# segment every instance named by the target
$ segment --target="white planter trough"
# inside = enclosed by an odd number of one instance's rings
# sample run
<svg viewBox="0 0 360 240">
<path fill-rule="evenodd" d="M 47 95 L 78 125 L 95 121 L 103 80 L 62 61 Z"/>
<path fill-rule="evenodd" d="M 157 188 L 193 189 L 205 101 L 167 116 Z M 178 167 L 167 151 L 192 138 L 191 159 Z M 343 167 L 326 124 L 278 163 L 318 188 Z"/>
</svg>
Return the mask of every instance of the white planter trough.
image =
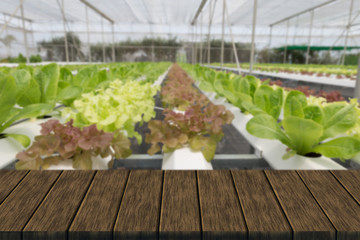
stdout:
<svg viewBox="0 0 360 240">
<path fill-rule="evenodd" d="M 107 170 L 108 168 L 108 163 L 109 163 L 111 159 L 111 155 L 106 158 L 102 158 L 99 156 L 95 157 L 92 157 L 92 169 L 95 170 Z M 75 170 L 73 167 L 73 161 L 70 159 L 62 161 L 57 165 L 53 165 L 51 166 L 46 170 Z"/>
<path fill-rule="evenodd" d="M 17 153 L 23 151 L 24 147 L 19 143 L 15 140 L 10 137 L 6 138 L 0 140 L 0 169 L 15 161 Z M 49 119 L 40 119 L 35 121 L 27 121 L 17 124 L 6 129 L 5 133 L 19 134 L 23 134 L 29 137 L 33 141 L 34 137 L 40 134 L 41 127 L 39 124 L 47 121 Z"/>
<path fill-rule="evenodd" d="M 165 170 L 211 170 L 213 169 L 211 163 L 207 162 L 200 150 L 195 152 L 191 150 L 190 147 L 183 147 L 183 148 L 175 150 L 174 152 L 166 153 L 163 154 L 162 169 Z"/>
</svg>

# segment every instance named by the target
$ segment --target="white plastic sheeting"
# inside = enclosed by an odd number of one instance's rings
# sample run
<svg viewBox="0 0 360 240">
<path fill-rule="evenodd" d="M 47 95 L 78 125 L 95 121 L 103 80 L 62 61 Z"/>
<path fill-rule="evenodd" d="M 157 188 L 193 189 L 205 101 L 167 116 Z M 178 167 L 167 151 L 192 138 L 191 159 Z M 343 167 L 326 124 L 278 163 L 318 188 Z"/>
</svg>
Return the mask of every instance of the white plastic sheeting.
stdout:
<svg viewBox="0 0 360 240">
<path fill-rule="evenodd" d="M 174 37 L 183 40 L 204 40 L 209 20 L 209 2 L 216 3 L 211 32 L 213 38 L 219 39 L 221 34 L 222 12 L 222 0 L 207 0 L 194 28 L 190 25 L 202 0 L 184 0 L 178 1 L 164 0 L 86 0 L 92 5 L 115 22 L 115 42 L 128 39 L 140 39 L 144 37 L 158 36 L 163 38 Z M 64 1 L 66 18 L 68 22 L 66 30 L 75 32 L 83 42 L 86 42 L 86 25 L 85 4 L 78 0 L 24 0 L 24 10 L 25 18 L 32 21 L 24 21 L 29 35 L 29 47 L 35 51 L 36 47 L 36 42 L 54 37 L 63 35 L 63 21 L 59 5 Z M 344 45 L 345 31 L 348 19 L 351 0 L 334 0 L 333 2 L 314 11 L 314 24 L 312 30 L 312 45 Z M 255 40 L 258 48 L 268 47 L 270 29 L 269 25 L 300 12 L 330 1 L 326 0 L 258 0 L 256 36 Z M 245 0 L 227 0 L 228 8 L 235 41 L 250 42 L 251 32 L 253 1 Z M 288 40 L 287 44 L 306 44 L 310 25 L 310 11 L 289 20 Z M 354 0 L 348 46 L 355 45 L 360 45 L 360 0 Z M 10 22 L 7 30 L 1 34 L 0 38 L 12 33 L 16 38 L 14 45 L 19 52 L 23 45 L 22 28 L 20 16 L 20 10 Z M 101 16 L 89 7 L 90 39 L 92 43 L 101 42 Z M 0 0 L 0 28 L 21 2 L 18 0 Z M 273 27 L 271 46 L 285 45 L 287 20 Z M 112 42 L 110 23 L 104 19 L 105 42 Z M 225 28 L 225 39 L 230 41 L 229 31 Z M 199 37 L 201 25 L 203 34 L 202 38 Z M 197 36 L 193 37 L 191 32 L 197 32 Z M 5 49 L 1 44 L 0 51 Z"/>
</svg>

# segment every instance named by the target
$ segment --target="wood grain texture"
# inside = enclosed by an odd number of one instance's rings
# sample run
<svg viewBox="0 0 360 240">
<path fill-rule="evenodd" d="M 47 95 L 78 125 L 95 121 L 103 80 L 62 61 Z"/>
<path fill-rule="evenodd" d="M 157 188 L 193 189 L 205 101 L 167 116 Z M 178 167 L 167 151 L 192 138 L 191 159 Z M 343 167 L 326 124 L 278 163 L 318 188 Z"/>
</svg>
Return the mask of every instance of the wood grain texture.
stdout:
<svg viewBox="0 0 360 240">
<path fill-rule="evenodd" d="M 161 210 L 159 233 L 161 239 L 201 239 L 201 230 L 200 213 L 197 186 L 196 171 L 165 171 L 164 175 L 163 192 Z"/>
<path fill-rule="evenodd" d="M 268 239 L 266 240 L 275 239 L 292 239 L 292 230 L 279 204 L 271 187 L 268 182 L 266 177 L 263 171 L 246 170 L 242 171 L 232 171 L 234 181 L 244 214 L 249 232 L 249 239 Z"/>
<path fill-rule="evenodd" d="M 345 239 L 350 240 L 360 239 L 360 207 L 356 201 L 351 196 L 335 178 L 329 171 L 297 171 L 303 180 L 312 193 L 314 197 L 335 227 L 337 231 L 337 240 L 341 240 Z"/>
<path fill-rule="evenodd" d="M 18 184 L 24 177 L 28 172 L 29 171 L 22 171 L 4 170 L 0 170 L 0 205 L 4 200 Z"/>
<path fill-rule="evenodd" d="M 218 170 L 214 171 L 198 171 L 198 183 L 200 204 L 202 224 L 203 234 L 203 239 L 230 239 L 234 238 L 239 239 L 247 239 L 247 230 L 241 207 L 239 201 L 231 176 L 230 171 Z"/>
<path fill-rule="evenodd" d="M 61 172 L 59 171 L 46 172 L 42 171 L 31 171 L 16 188 L 5 200 L 0 206 L 0 239 L 21 239 L 21 232 L 24 227 L 34 212 L 51 188 Z M 19 180 L 20 179 L 18 174 L 9 175 L 9 178 L 14 177 L 14 179 Z"/>
<path fill-rule="evenodd" d="M 112 239 L 112 233 L 114 224 L 118 211 L 125 187 L 126 182 L 130 171 L 124 170 L 106 170 L 104 171 L 98 171 L 91 186 L 88 191 L 86 196 L 81 204 L 80 208 L 71 225 L 69 231 L 69 239 Z"/>
<path fill-rule="evenodd" d="M 131 170 L 120 207 L 118 216 L 114 228 L 114 235 L 115 239 L 158 239 L 159 217 L 162 188 L 163 172 L 159 170 Z"/>
<path fill-rule="evenodd" d="M 294 231 L 294 239 L 309 240 L 325 240 L 336 239 L 336 232 L 332 225 L 298 175 L 295 171 L 280 171 L 266 170 L 265 172 L 282 207 Z"/>
<path fill-rule="evenodd" d="M 358 170 L 335 170 L 331 171 L 335 176 L 343 185 L 347 191 L 351 194 L 356 201 L 360 204 L 360 171 Z"/>
<path fill-rule="evenodd" d="M 67 236 L 67 231 L 87 191 L 96 171 L 74 170 L 69 171 L 64 171 L 60 177 L 26 226 L 23 231 L 23 239 L 65 239 Z"/>
</svg>

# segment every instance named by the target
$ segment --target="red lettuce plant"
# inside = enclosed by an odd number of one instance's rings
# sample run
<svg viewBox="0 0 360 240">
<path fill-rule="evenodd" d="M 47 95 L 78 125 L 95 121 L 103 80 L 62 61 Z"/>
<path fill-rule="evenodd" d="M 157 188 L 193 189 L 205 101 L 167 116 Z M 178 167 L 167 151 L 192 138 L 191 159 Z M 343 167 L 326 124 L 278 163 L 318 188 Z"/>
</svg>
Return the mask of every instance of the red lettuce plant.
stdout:
<svg viewBox="0 0 360 240">
<path fill-rule="evenodd" d="M 53 119 L 41 124 L 41 135 L 35 137 L 33 144 L 26 150 L 17 154 L 19 160 L 16 164 L 16 169 L 47 169 L 50 165 L 59 164 L 62 160 L 73 159 L 73 168 L 80 169 L 92 169 L 92 162 L 91 157 L 95 157 L 99 155 L 104 158 L 111 156 L 112 159 L 109 163 L 109 167 L 112 167 L 114 157 L 119 158 L 123 158 L 128 157 L 131 153 L 129 139 L 119 132 L 114 133 L 107 133 L 98 130 L 95 124 L 82 129 L 73 126 L 73 119 L 63 125 L 57 120 Z"/>
<path fill-rule="evenodd" d="M 174 112 L 170 110 L 164 110 L 165 119 L 163 121 L 159 120 L 151 120 L 148 125 L 148 126 L 152 133 L 146 135 L 145 141 L 152 144 L 151 148 L 147 151 L 151 156 L 160 150 L 160 143 L 163 144 L 163 152 L 170 152 L 183 147 L 188 144 L 192 150 L 201 151 L 208 162 L 214 157 L 217 142 L 221 140 L 224 134 L 222 129 L 222 125 L 231 123 L 234 117 L 232 113 L 226 109 L 223 105 L 215 105 L 210 103 L 206 106 L 202 106 L 198 104 L 190 106 L 185 112 L 184 114 Z"/>
<path fill-rule="evenodd" d="M 162 88 L 161 92 L 162 102 L 169 108 L 176 108 L 180 110 L 185 110 L 188 106 L 199 103 L 202 104 L 208 104 L 208 99 L 195 88 L 193 86 L 193 79 L 189 78 L 186 72 L 177 65 L 175 63 L 168 73 L 168 78 L 165 84 Z"/>
</svg>

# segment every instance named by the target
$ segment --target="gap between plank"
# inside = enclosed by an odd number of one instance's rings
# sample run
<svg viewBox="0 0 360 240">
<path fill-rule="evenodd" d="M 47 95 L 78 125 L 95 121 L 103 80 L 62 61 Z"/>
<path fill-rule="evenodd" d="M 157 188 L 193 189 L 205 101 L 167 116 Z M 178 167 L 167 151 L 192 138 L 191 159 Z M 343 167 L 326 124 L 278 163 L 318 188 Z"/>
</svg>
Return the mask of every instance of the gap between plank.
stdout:
<svg viewBox="0 0 360 240">
<path fill-rule="evenodd" d="M 48 191 L 40 202 L 38 206 L 36 207 L 34 211 L 29 218 L 21 230 L 22 234 L 21 232 L 22 240 L 24 236 L 23 235 L 23 231 L 26 227 L 34 215 L 38 210 L 48 196 L 52 190 L 54 186 L 58 181 L 62 175 L 63 173 L 63 172 L 62 170 L 54 182 L 51 186 Z"/>
<path fill-rule="evenodd" d="M 337 240 L 337 236 L 338 230 L 334 224 L 331 219 L 325 211 L 321 206 L 320 204 L 314 195 L 311 191 L 307 184 L 305 183 L 304 179 L 298 171 L 295 171 L 299 176 L 302 181 L 312 196 L 315 200 L 318 205 L 322 211 L 328 219 L 336 231 L 336 235 L 335 236 Z"/>
<path fill-rule="evenodd" d="M 270 179 L 265 170 L 263 170 L 263 172 L 268 183 L 269 183 L 270 187 L 272 190 L 275 196 L 275 198 L 277 202 L 279 205 L 279 207 L 284 215 L 287 221 L 288 222 L 291 229 L 291 239 L 294 239 L 294 229 L 295 229 L 290 220 L 287 213 L 280 200 L 280 198 L 277 193 L 274 187 L 271 183 Z"/>
<path fill-rule="evenodd" d="M 236 194 L 237 195 L 239 204 L 242 212 L 243 218 L 245 225 L 247 232 L 246 230 L 247 235 L 247 239 L 249 239 L 249 234 L 250 236 L 249 231 L 248 224 L 245 214 L 243 206 L 238 190 L 236 186 L 235 181 L 233 174 L 233 171 L 231 170 L 229 170 L 233 186 L 235 190 Z"/>
<path fill-rule="evenodd" d="M 29 171 L 27 171 L 27 172 L 20 180 L 15 186 L 3 200 L 4 201 L 0 202 L 0 208 L 2 204 L 9 196 L 10 196 L 12 192 L 14 192 L 17 187 L 21 184 L 26 176 L 29 176 L 27 175 L 31 172 Z"/>
</svg>

